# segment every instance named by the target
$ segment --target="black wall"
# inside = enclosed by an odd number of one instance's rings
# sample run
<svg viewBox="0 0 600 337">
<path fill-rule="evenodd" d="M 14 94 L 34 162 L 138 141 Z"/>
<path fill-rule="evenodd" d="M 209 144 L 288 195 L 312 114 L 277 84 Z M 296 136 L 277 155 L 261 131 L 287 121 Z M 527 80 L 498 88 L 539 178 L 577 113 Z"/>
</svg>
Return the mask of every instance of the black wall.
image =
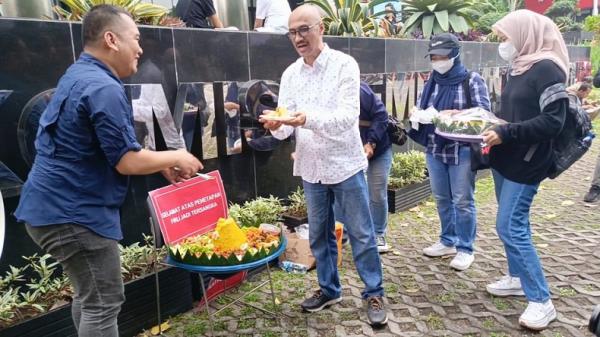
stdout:
<svg viewBox="0 0 600 337">
<path fill-rule="evenodd" d="M 0 259 L 0 273 L 4 273 L 9 264 L 22 265 L 21 256 L 31 254 L 37 250 L 26 234 L 23 226 L 17 223 L 12 215 L 18 202 L 20 186 L 26 179 L 34 153 L 32 145 L 42 104 L 50 95 L 44 92 L 55 87 L 60 77 L 82 51 L 80 23 L 0 18 L 0 89 L 13 91 L 4 102 L 0 94 L 0 189 L 4 197 L 7 226 L 4 253 Z M 177 115 L 176 98 L 181 83 L 196 82 L 247 81 L 253 79 L 278 80 L 286 67 L 298 58 L 286 36 L 252 32 L 226 32 L 181 28 L 160 28 L 142 26 L 141 30 L 141 44 L 145 52 L 139 63 L 140 67 L 151 64 L 153 71 L 142 71 L 124 82 L 129 85 L 152 83 L 161 83 L 172 111 Z M 275 195 L 283 198 L 301 182 L 293 176 L 290 155 L 294 146 L 292 142 L 284 142 L 271 152 L 257 152 L 245 146 L 241 154 L 230 155 L 222 154 L 215 158 L 203 160 L 207 171 L 220 169 L 229 201 L 239 202 L 259 196 Z M 326 37 L 326 42 L 333 48 L 349 53 L 357 60 L 363 74 L 384 74 L 429 71 L 429 64 L 424 57 L 427 41 Z M 133 177 L 126 204 L 122 207 L 122 225 L 125 237 L 124 245 L 140 240 L 142 232 L 149 233 L 146 204 L 147 191 L 165 184 L 160 176 Z M 463 60 L 470 69 L 504 66 L 497 54 L 497 44 L 464 43 Z M 589 60 L 589 48 L 569 47 L 572 61 Z"/>
</svg>

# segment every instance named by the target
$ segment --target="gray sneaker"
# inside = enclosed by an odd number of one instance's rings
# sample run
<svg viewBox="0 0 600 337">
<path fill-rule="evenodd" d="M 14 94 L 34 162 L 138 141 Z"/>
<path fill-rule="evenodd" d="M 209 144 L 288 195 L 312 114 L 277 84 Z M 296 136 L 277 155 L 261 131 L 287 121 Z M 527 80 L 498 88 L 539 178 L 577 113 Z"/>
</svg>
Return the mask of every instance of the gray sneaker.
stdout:
<svg viewBox="0 0 600 337">
<path fill-rule="evenodd" d="M 379 253 L 384 253 L 388 252 L 390 248 L 388 245 L 384 236 L 376 236 L 376 240 L 377 248 Z"/>
<path fill-rule="evenodd" d="M 385 325 L 388 319 L 386 310 L 384 306 L 383 298 L 380 296 L 373 296 L 367 298 L 367 316 L 369 323 L 373 326 L 378 326 Z"/>
</svg>

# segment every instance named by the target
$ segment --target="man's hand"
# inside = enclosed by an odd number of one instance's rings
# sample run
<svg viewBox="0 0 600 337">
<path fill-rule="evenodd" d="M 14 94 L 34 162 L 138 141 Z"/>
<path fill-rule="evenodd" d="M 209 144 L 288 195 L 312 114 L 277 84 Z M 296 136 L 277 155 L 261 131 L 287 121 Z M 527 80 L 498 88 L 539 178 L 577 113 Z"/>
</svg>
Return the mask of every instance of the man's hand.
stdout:
<svg viewBox="0 0 600 337">
<path fill-rule="evenodd" d="M 295 117 L 291 120 L 289 121 L 283 121 L 282 123 L 293 127 L 297 127 L 304 126 L 306 122 L 306 114 L 302 112 L 297 112 L 293 113 L 288 114 L 293 117 Z"/>
<path fill-rule="evenodd" d="M 188 179 L 192 178 L 195 174 L 203 168 L 203 166 L 199 160 L 185 149 L 181 149 L 176 151 L 177 159 L 177 164 L 175 168 L 178 172 L 178 174 L 181 178 Z"/>
<path fill-rule="evenodd" d="M 365 145 L 364 143 L 364 151 L 367 157 L 367 159 L 369 159 L 373 156 L 374 152 L 374 150 L 370 143 L 366 143 Z"/>
<path fill-rule="evenodd" d="M 263 127 L 267 129 L 272 131 L 280 128 L 282 124 L 281 122 L 277 121 L 270 121 L 263 118 L 264 115 L 270 115 L 275 113 L 275 111 L 269 110 L 264 110 L 262 115 L 259 118 L 259 123 L 263 123 Z"/>
<path fill-rule="evenodd" d="M 487 130 L 489 131 L 485 131 L 482 135 L 484 137 L 483 140 L 484 143 L 491 147 L 497 145 L 502 144 L 502 140 L 498 133 L 496 131 L 492 130 Z"/>
<path fill-rule="evenodd" d="M 184 179 L 183 178 L 179 176 L 179 172 L 173 168 L 169 168 L 161 171 L 162 175 L 172 184 L 176 184 L 176 183 L 184 181 Z"/>
<path fill-rule="evenodd" d="M 230 110 L 239 110 L 240 108 L 239 104 L 232 102 L 225 102 L 224 105 L 225 109 Z"/>
</svg>

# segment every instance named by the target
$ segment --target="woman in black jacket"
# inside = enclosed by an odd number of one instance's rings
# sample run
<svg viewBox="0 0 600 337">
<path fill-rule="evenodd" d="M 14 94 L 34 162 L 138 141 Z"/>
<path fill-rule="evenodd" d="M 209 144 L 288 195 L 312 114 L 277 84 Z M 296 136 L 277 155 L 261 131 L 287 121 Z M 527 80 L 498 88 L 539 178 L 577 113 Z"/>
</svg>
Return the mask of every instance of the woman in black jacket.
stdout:
<svg viewBox="0 0 600 337">
<path fill-rule="evenodd" d="M 520 324 L 531 329 L 540 330 L 546 328 L 549 323 L 556 318 L 556 312 L 552 303 L 549 290 L 538 255 L 532 241 L 529 214 L 531 204 L 540 184 L 553 171 L 554 163 L 551 140 L 559 134 L 564 124 L 568 107 L 568 100 L 565 90 L 569 64 L 567 50 L 559 30 L 549 18 L 527 10 L 519 10 L 509 14 L 495 24 L 493 29 L 503 42 L 499 46 L 499 55 L 510 63 L 511 69 L 506 86 L 502 89 L 500 118 L 509 122 L 483 134 L 485 143 L 491 146 L 490 161 L 494 178 L 498 210 L 496 221 L 497 232 L 505 247 L 508 263 L 508 275 L 486 287 L 487 291 L 495 296 L 525 295 L 529 303 L 519 320 Z"/>
</svg>

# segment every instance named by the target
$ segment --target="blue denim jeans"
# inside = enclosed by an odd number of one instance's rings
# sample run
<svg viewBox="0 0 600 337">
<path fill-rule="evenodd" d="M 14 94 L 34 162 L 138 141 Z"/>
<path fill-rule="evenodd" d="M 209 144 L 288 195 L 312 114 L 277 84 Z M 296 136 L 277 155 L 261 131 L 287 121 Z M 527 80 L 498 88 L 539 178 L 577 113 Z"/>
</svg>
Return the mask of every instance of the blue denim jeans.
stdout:
<svg viewBox="0 0 600 337">
<path fill-rule="evenodd" d="M 60 263 L 72 284 L 74 291 L 72 306 L 72 317 L 79 337 L 119 337 L 117 319 L 121 306 L 125 299 L 121 270 L 120 256 L 117 241 L 99 236 L 83 226 L 72 224 L 62 224 L 37 227 L 26 225 L 27 232 L 37 244 Z"/>
<path fill-rule="evenodd" d="M 369 195 L 369 204 L 374 226 L 374 231 L 376 236 L 385 236 L 388 220 L 388 205 L 387 190 L 388 182 L 392 161 L 392 149 L 390 145 L 390 148 L 375 158 L 369 161 L 369 164 L 367 172 L 367 180 Z"/>
<path fill-rule="evenodd" d="M 473 243 L 475 239 L 477 222 L 474 195 L 475 180 L 476 172 L 471 171 L 470 156 L 470 148 L 462 145 L 459 150 L 459 165 L 448 165 L 437 159 L 431 153 L 426 155 L 427 164 L 432 192 L 436 201 L 437 208 L 441 224 L 440 242 L 449 247 L 456 247 L 457 250 L 471 254 L 473 250 Z"/>
<path fill-rule="evenodd" d="M 381 263 L 377 249 L 369 207 L 366 181 L 363 172 L 359 172 L 340 183 L 334 184 L 326 184 L 303 182 L 308 211 L 309 231 L 309 239 L 312 252 L 317 262 L 316 266 L 319 285 L 324 294 L 331 298 L 337 298 L 341 296 L 342 290 L 337 267 L 337 257 L 338 253 L 335 232 L 335 221 L 333 208 L 334 200 L 337 200 L 342 213 L 349 215 L 345 217 L 344 230 L 348 233 L 356 268 L 365 286 L 362 296 L 366 298 L 372 296 L 383 296 Z"/>
<path fill-rule="evenodd" d="M 542 303 L 550 299 L 549 290 L 537 252 L 532 242 L 529 215 L 530 207 L 540 184 L 530 185 L 517 183 L 507 179 L 496 171 L 492 170 L 495 186 L 496 197 L 498 204 L 498 211 L 496 219 L 496 229 L 499 236 L 504 245 L 507 257 L 509 273 L 512 277 L 520 277 L 521 284 L 528 301 Z"/>
</svg>

